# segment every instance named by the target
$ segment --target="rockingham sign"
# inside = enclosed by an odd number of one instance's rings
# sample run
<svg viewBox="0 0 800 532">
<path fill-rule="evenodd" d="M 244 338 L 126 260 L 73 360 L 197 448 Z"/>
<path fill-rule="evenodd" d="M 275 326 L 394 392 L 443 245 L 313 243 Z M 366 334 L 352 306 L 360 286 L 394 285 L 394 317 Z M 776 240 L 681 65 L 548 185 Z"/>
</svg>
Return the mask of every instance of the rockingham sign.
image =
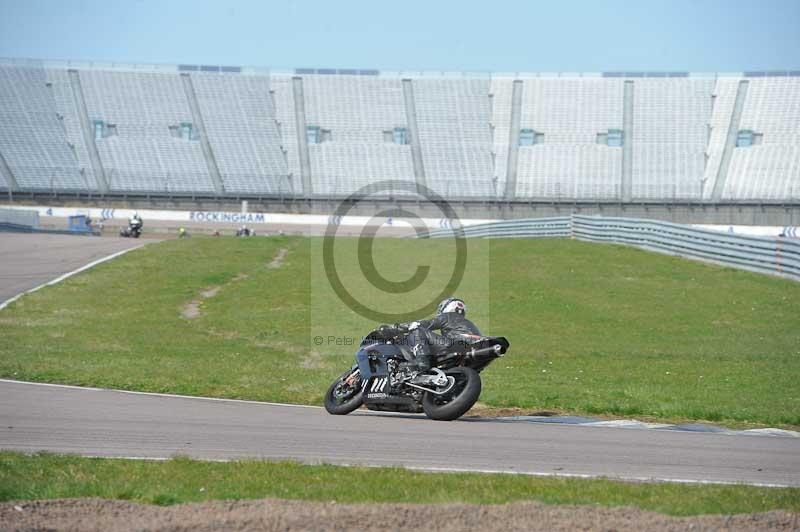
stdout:
<svg viewBox="0 0 800 532">
<path fill-rule="evenodd" d="M 237 213 L 225 212 L 203 211 L 189 211 L 189 221 L 208 222 L 250 223 L 255 223 L 260 224 L 267 223 L 267 215 L 263 213 Z"/>
<path fill-rule="evenodd" d="M 18 206 L 14 205 L 3 208 L 37 211 L 42 218 L 51 217 L 65 218 L 75 215 L 87 215 L 97 222 L 109 220 L 126 220 L 136 212 L 143 218 L 146 224 L 148 220 L 183 222 L 251 224 L 276 224 L 324 226 L 331 224 L 339 226 L 361 227 L 378 225 L 382 227 L 403 226 L 411 227 L 411 223 L 402 218 L 384 217 L 350 216 L 244 212 L 212 211 L 181 211 L 138 209 L 62 207 L 42 206 Z M 420 218 L 424 225 L 431 229 L 451 228 L 452 222 L 446 218 Z M 461 226 L 490 222 L 498 220 L 478 219 L 460 219 Z"/>
</svg>

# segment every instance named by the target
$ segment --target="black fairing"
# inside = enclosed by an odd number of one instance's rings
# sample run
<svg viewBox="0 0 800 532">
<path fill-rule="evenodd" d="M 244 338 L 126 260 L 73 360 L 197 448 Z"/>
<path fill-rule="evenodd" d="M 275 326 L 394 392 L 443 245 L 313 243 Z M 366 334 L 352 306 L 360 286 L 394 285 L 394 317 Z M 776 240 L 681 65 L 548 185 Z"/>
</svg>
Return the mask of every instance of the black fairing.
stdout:
<svg viewBox="0 0 800 532">
<path fill-rule="evenodd" d="M 404 359 L 401 349 L 398 346 L 381 342 L 370 342 L 365 345 L 363 344 L 356 354 L 356 358 L 362 378 L 362 379 L 367 380 L 375 376 L 385 376 L 389 374 L 387 363 L 390 358 Z"/>
</svg>

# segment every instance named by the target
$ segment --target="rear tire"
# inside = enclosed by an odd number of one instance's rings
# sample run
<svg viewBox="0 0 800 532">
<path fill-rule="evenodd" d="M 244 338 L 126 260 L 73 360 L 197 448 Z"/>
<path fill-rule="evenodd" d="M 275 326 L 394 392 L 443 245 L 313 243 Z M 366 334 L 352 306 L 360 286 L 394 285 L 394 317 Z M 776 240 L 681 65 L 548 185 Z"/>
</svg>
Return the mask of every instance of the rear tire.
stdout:
<svg viewBox="0 0 800 532">
<path fill-rule="evenodd" d="M 454 420 L 462 416 L 473 406 L 480 396 L 482 384 L 479 374 L 470 367 L 456 367 L 445 371 L 446 376 L 455 378 L 454 390 L 452 398 L 449 393 L 441 396 L 429 392 L 425 393 L 422 399 L 423 410 L 428 417 L 435 420 L 448 421 Z"/>
<path fill-rule="evenodd" d="M 362 398 L 363 392 L 361 388 L 361 380 L 359 379 L 357 384 L 358 390 L 352 395 L 348 397 L 343 401 L 338 401 L 334 394 L 340 386 L 344 384 L 343 381 L 352 374 L 352 371 L 347 371 L 333 382 L 325 394 L 324 405 L 328 413 L 335 415 L 345 415 L 350 413 L 360 407 L 363 402 Z"/>
</svg>

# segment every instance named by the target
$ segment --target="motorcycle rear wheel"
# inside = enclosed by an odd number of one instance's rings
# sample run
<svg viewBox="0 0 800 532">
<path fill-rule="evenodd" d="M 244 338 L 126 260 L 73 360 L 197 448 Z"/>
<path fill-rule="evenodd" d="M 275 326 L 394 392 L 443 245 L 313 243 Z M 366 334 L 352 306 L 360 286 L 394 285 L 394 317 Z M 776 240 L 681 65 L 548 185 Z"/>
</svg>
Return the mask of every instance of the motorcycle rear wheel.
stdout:
<svg viewBox="0 0 800 532">
<path fill-rule="evenodd" d="M 330 414 L 337 415 L 345 415 L 350 413 L 360 407 L 363 403 L 363 392 L 360 377 L 356 384 L 354 393 L 347 395 L 343 401 L 338 399 L 335 395 L 337 389 L 341 386 L 345 386 L 344 380 L 353 373 L 348 370 L 333 382 L 325 394 L 324 403 L 325 408 Z"/>
<path fill-rule="evenodd" d="M 482 386 L 480 376 L 476 371 L 468 367 L 456 367 L 445 371 L 446 376 L 455 378 L 453 389 L 444 395 L 439 395 L 427 392 L 423 395 L 422 402 L 423 410 L 428 417 L 435 420 L 448 421 L 454 420 L 462 416 L 473 406 L 480 396 Z"/>
</svg>

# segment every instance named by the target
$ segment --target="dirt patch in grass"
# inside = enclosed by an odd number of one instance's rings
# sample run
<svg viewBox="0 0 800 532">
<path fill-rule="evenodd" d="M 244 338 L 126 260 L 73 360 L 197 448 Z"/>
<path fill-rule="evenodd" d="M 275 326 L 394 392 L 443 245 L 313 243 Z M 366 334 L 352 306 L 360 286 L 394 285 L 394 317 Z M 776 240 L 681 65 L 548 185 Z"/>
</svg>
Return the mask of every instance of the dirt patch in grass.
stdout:
<svg viewBox="0 0 800 532">
<path fill-rule="evenodd" d="M 288 248 L 280 248 L 275 255 L 271 261 L 267 264 L 267 268 L 271 269 L 275 269 L 280 268 L 284 261 L 284 260 L 288 253 Z"/>
<path fill-rule="evenodd" d="M 307 355 L 305 355 L 302 359 L 300 363 L 301 367 L 305 369 L 317 369 L 323 367 L 323 363 L 322 356 L 319 352 L 311 350 Z"/>
<path fill-rule="evenodd" d="M 478 402 L 467 412 L 466 416 L 488 417 L 493 418 L 502 417 L 525 416 L 548 416 L 561 415 L 563 412 L 558 412 L 546 410 L 539 410 L 531 408 L 507 407 L 494 407 Z"/>
<path fill-rule="evenodd" d="M 207 299 L 216 296 L 219 292 L 221 288 L 222 287 L 216 286 L 202 291 L 201 290 L 200 295 L 203 299 Z"/>
<path fill-rule="evenodd" d="M 358 505 L 270 499 L 237 501 L 216 501 L 168 506 L 159 506 L 98 499 L 63 499 L 59 500 L 8 503 L 0 504 L 0 521 L 12 530 L 82 530 L 86 531 L 151 530 L 376 530 L 434 530 L 453 531 L 476 530 L 531 530 L 535 531 L 598 530 L 636 530 L 663 531 L 700 529 L 705 530 L 747 531 L 756 530 L 796 530 L 800 523 L 800 515 L 779 510 L 757 514 L 713 515 L 689 517 L 674 517 L 628 507 L 609 508 L 592 506 L 548 505 L 537 502 L 521 502 L 499 505 L 443 504 L 439 505 L 387 504 Z M 158 503 L 171 504 L 170 495 L 165 495 Z"/>
<path fill-rule="evenodd" d="M 199 297 L 192 300 L 185 304 L 181 312 L 182 317 L 186 319 L 193 319 L 198 317 L 201 315 L 201 311 L 200 307 L 203 300 L 215 297 L 227 285 L 247 279 L 249 276 L 244 273 L 239 273 L 224 285 L 220 286 L 212 286 L 199 292 Z"/>
<path fill-rule="evenodd" d="M 192 319 L 196 318 L 200 316 L 199 301 L 193 300 L 185 305 L 181 313 L 182 317 L 186 319 Z"/>
<path fill-rule="evenodd" d="M 201 300 L 197 299 L 194 299 L 189 302 L 185 304 L 181 312 L 181 316 L 186 319 L 193 319 L 198 317 L 201 315 L 200 308 Z"/>
<path fill-rule="evenodd" d="M 306 348 L 283 340 L 267 340 L 257 339 L 252 342 L 253 346 L 257 348 L 264 348 L 291 354 L 296 355 L 307 354 Z"/>
</svg>

